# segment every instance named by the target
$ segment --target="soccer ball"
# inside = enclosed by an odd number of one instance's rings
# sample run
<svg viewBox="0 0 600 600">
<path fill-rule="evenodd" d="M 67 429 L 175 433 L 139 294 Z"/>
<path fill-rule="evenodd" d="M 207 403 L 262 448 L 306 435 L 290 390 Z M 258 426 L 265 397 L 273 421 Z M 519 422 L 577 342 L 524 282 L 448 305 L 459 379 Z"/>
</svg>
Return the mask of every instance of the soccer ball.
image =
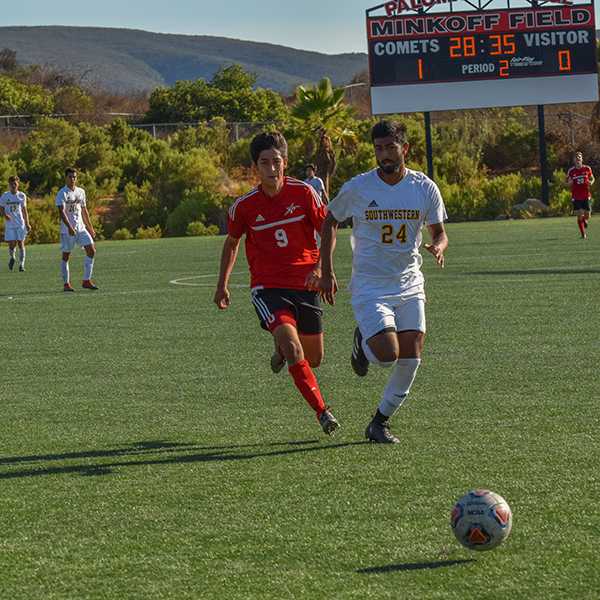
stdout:
<svg viewBox="0 0 600 600">
<path fill-rule="evenodd" d="M 493 549 L 503 542 L 510 534 L 512 526 L 512 512 L 508 504 L 500 495 L 488 490 L 478 489 L 469 492 L 457 501 L 452 510 L 451 517 L 451 527 L 458 541 L 467 548 L 480 551 Z"/>
</svg>

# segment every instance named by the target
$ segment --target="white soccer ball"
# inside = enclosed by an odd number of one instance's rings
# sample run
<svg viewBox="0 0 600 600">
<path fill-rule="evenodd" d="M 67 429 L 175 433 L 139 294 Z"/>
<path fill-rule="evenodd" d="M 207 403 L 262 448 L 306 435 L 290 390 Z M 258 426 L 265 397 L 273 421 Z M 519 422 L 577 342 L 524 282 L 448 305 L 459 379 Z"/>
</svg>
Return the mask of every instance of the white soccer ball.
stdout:
<svg viewBox="0 0 600 600">
<path fill-rule="evenodd" d="M 503 542 L 510 534 L 512 526 L 512 512 L 509 505 L 500 495 L 488 490 L 478 489 L 469 492 L 459 499 L 453 507 L 451 515 L 451 527 L 458 541 L 467 548 L 480 551 L 493 549 Z"/>
</svg>

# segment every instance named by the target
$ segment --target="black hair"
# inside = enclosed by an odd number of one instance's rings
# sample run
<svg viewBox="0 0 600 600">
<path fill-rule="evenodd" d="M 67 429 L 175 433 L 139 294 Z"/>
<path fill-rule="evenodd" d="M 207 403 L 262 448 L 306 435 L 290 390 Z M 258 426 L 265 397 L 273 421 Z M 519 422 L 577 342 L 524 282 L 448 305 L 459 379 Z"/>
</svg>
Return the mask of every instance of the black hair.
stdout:
<svg viewBox="0 0 600 600">
<path fill-rule="evenodd" d="M 316 165 L 312 164 L 308 164 L 305 166 L 305 170 L 311 169 L 316 172 L 317 172 L 317 168 Z"/>
<path fill-rule="evenodd" d="M 254 137 L 250 146 L 250 152 L 253 162 L 257 164 L 261 153 L 266 150 L 274 149 L 279 151 L 284 158 L 287 158 L 288 152 L 288 146 L 284 136 L 280 133 L 276 131 L 271 132 L 264 132 Z"/>
<path fill-rule="evenodd" d="M 403 123 L 384 120 L 377 123 L 372 129 L 371 134 L 371 138 L 373 142 L 379 138 L 392 137 L 398 143 L 403 144 L 407 142 L 407 132 L 406 127 Z"/>
<path fill-rule="evenodd" d="M 70 167 L 65 170 L 65 176 L 67 176 L 71 174 L 77 174 L 77 169 L 73 167 Z"/>
</svg>

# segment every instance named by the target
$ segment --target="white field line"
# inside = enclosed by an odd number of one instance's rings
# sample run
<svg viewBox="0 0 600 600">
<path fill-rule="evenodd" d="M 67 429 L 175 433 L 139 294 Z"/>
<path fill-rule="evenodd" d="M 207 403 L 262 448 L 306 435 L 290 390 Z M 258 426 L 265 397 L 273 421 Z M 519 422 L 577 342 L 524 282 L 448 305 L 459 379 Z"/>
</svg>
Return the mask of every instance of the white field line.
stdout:
<svg viewBox="0 0 600 600">
<path fill-rule="evenodd" d="M 193 287 L 214 287 L 218 278 L 218 273 L 212 273 L 210 274 L 206 274 L 179 278 L 169 281 L 170 285 Z M 230 284 L 229 287 L 234 289 L 238 288 L 242 289 L 245 288 L 249 288 L 249 284 Z M 203 279 L 214 279 L 214 282 L 198 283 L 193 283 L 194 281 Z M 233 272 L 231 276 L 240 275 L 246 275 L 246 272 Z"/>
</svg>

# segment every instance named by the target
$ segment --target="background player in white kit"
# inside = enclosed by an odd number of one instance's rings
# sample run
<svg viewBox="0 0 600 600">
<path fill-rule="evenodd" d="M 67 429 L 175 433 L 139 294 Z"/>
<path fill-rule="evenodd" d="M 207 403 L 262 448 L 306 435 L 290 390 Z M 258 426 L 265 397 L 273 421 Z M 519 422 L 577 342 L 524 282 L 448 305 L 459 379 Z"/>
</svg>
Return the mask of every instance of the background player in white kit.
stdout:
<svg viewBox="0 0 600 600">
<path fill-rule="evenodd" d="M 97 290 L 98 288 L 91 279 L 96 251 L 94 243 L 95 232 L 86 205 L 86 195 L 83 189 L 76 186 L 77 172 L 73 167 L 65 170 L 66 184 L 58 193 L 56 197 L 56 203 L 61 221 L 61 242 L 62 256 L 61 269 L 63 277 L 65 292 L 74 292 L 70 280 L 69 262 L 70 254 L 76 245 L 84 248 L 86 255 L 84 262 L 84 272 L 82 287 L 91 290 Z"/>
<path fill-rule="evenodd" d="M 333 254 L 338 223 L 353 217 L 353 267 L 350 287 L 353 308 L 358 325 L 355 331 L 351 364 L 358 376 L 366 376 L 370 363 L 393 369 L 377 411 L 366 431 L 366 438 L 378 443 L 399 443 L 398 439 L 390 433 L 389 421 L 408 396 L 420 364 L 426 329 L 424 279 L 421 271 L 422 259 L 419 250 L 422 240 L 422 226 L 428 226 L 433 241 L 425 246 L 442 268 L 448 241 L 443 222 L 448 217 L 437 185 L 423 174 L 406 168 L 405 158 L 409 149 L 404 126 L 396 122 L 383 121 L 373 126 L 372 137 L 378 168 L 358 176 L 347 182 L 328 206 L 329 213 L 324 223 L 321 236 L 322 276 L 320 287 L 326 301 L 333 305 L 337 286 L 333 265 Z"/>
<path fill-rule="evenodd" d="M 5 241 L 7 241 L 9 248 L 9 259 L 8 268 L 12 271 L 16 262 L 15 255 L 17 245 L 19 249 L 19 272 L 25 271 L 25 259 L 26 255 L 25 244 L 25 239 L 27 234 L 30 230 L 29 216 L 27 210 L 27 202 L 26 195 L 19 190 L 20 181 L 18 176 L 12 176 L 8 179 L 9 187 L 9 191 L 4 193 L 0 199 L 0 208 L 5 219 Z"/>
</svg>

